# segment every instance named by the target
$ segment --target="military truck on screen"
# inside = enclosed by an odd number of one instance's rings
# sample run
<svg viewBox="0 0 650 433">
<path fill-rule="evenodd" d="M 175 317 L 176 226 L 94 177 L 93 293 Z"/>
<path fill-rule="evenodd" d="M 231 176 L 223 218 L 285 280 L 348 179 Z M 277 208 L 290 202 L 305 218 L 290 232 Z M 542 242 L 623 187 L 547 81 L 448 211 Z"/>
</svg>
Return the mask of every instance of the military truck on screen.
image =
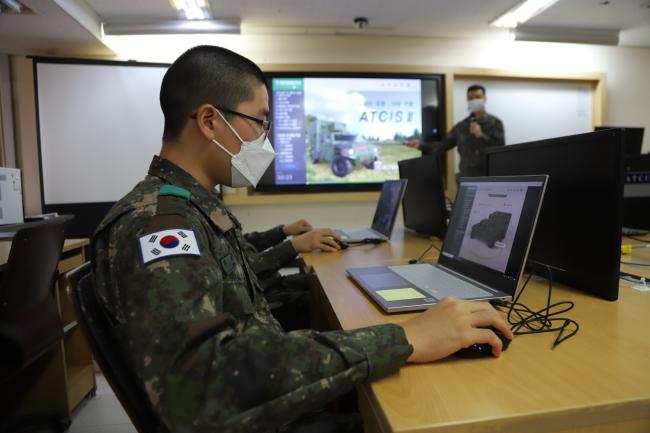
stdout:
<svg viewBox="0 0 650 433">
<path fill-rule="evenodd" d="M 488 217 L 473 225 L 470 235 L 470 238 L 479 240 L 485 243 L 490 248 L 494 248 L 496 243 L 503 241 L 506 235 L 512 214 L 500 211 L 496 211 L 491 213 Z"/>
<path fill-rule="evenodd" d="M 330 163 L 333 174 L 339 177 L 344 177 L 354 170 L 359 168 L 374 169 L 376 163 L 380 161 L 379 150 L 377 146 L 357 141 L 357 134 L 348 133 L 346 124 L 342 122 L 320 120 L 312 116 L 308 116 L 306 124 L 306 139 L 309 151 L 309 156 L 312 163 Z"/>
</svg>

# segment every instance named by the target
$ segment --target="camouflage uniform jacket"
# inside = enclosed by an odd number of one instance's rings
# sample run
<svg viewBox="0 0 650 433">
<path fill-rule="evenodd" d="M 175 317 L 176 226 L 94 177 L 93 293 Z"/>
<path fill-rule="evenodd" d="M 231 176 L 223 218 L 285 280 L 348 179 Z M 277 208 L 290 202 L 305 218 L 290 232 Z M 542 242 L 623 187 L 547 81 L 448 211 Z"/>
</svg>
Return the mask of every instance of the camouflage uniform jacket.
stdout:
<svg viewBox="0 0 650 433">
<path fill-rule="evenodd" d="M 252 269 L 258 278 L 263 290 L 267 290 L 282 277 L 277 271 L 298 256 L 297 252 L 290 241 L 286 240 L 286 236 L 283 231 L 283 226 L 279 225 L 269 230 L 262 232 L 252 232 L 243 235 L 244 239 L 242 243 L 242 247 Z"/>
<path fill-rule="evenodd" d="M 470 116 L 455 125 L 449 133 L 439 142 L 421 142 L 420 147 L 424 155 L 436 152 L 445 152 L 457 146 L 460 155 L 459 170 L 461 176 L 485 176 L 485 168 L 486 150 L 488 147 L 505 146 L 504 132 L 504 128 L 501 120 L 494 116 L 487 114 L 477 119 L 478 124 L 481 126 L 482 134 L 479 139 L 470 133 Z"/>
<path fill-rule="evenodd" d="M 116 323 L 114 329 L 126 359 L 141 382 L 155 410 L 173 432 L 246 432 L 269 431 L 325 404 L 358 384 L 380 378 L 398 370 L 412 352 L 401 326 L 389 324 L 348 331 L 319 332 L 308 330 L 285 333 L 269 311 L 254 273 L 241 250 L 242 236 L 239 224 L 214 194 L 201 187 L 190 175 L 167 160 L 154 157 L 148 176 L 112 208 L 97 229 L 92 242 L 94 283 L 103 304 Z M 201 255 L 183 254 L 165 257 L 145 263 L 143 243 L 153 241 L 153 234 L 168 229 L 193 233 Z M 181 193 L 162 195 L 164 185 Z"/>
</svg>

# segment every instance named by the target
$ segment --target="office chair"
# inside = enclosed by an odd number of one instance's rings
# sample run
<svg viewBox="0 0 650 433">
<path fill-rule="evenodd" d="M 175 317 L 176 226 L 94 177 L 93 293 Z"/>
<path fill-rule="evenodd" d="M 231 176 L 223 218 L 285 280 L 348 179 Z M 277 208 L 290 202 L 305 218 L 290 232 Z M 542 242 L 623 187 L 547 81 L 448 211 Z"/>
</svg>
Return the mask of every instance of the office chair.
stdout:
<svg viewBox="0 0 650 433">
<path fill-rule="evenodd" d="M 72 281 L 78 281 L 77 287 L 73 286 L 75 305 L 80 324 L 98 363 L 108 382 L 139 433 L 169 433 L 169 431 L 155 412 L 145 391 L 139 379 L 131 369 L 122 353 L 119 343 L 113 331 L 114 323 L 101 304 L 94 289 L 90 269 L 90 263 L 87 263 L 71 271 L 72 275 L 65 275 Z"/>
<path fill-rule="evenodd" d="M 59 344 L 63 334 L 63 327 L 53 291 L 57 268 L 65 237 L 64 222 L 59 221 L 21 229 L 13 237 L 8 260 L 2 271 L 0 287 L 0 355 L 0 390 L 9 380 L 19 379 L 18 375 L 47 352 Z M 18 403 L 20 396 L 13 396 L 2 408 L 12 415 L 0 422 L 0 431 L 10 425 L 15 430 L 24 428 L 28 424 L 46 424 L 56 431 L 63 431 L 69 423 L 68 414 L 55 414 L 38 417 L 34 416 L 15 418 L 13 414 L 13 404 Z"/>
</svg>

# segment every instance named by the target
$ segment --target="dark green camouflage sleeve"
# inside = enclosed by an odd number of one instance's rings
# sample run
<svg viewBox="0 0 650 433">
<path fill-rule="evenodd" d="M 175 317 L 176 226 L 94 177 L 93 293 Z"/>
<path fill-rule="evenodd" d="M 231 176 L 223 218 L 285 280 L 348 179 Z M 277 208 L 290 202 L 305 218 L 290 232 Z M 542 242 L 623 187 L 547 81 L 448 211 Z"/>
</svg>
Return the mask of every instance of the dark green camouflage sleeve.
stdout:
<svg viewBox="0 0 650 433">
<path fill-rule="evenodd" d="M 161 259 L 143 264 L 138 238 L 161 229 L 157 217 L 123 217 L 108 233 L 120 314 L 124 319 L 117 329 L 127 358 L 141 380 L 155 408 L 173 432 L 248 432 L 269 431 L 309 411 L 320 407 L 357 384 L 389 374 L 404 364 L 412 350 L 401 327 L 391 324 L 350 331 L 320 333 L 313 331 L 284 332 L 270 314 L 262 296 L 250 290 L 234 242 L 227 236 L 219 234 L 198 217 L 183 216 L 184 227 L 168 220 L 165 226 L 194 231 L 201 256 L 182 255 Z"/>
<path fill-rule="evenodd" d="M 487 127 L 483 127 L 482 135 L 481 135 L 480 139 L 485 141 L 487 147 L 505 146 L 505 137 L 503 124 L 500 119 L 494 118 L 494 121 L 490 123 Z"/>
<path fill-rule="evenodd" d="M 291 242 L 287 240 L 264 251 L 249 255 L 249 261 L 254 272 L 259 275 L 269 272 L 275 272 L 284 266 L 292 260 L 296 258 L 297 253 Z"/>
<path fill-rule="evenodd" d="M 447 151 L 453 148 L 457 145 L 458 139 L 458 124 L 452 128 L 452 129 L 441 141 L 437 142 L 430 142 L 422 141 L 419 148 L 422 152 L 423 155 L 431 155 L 437 153 L 442 153 Z"/>
<path fill-rule="evenodd" d="M 255 247 L 259 251 L 263 251 L 280 243 L 287 238 L 286 237 L 282 230 L 282 225 L 277 226 L 264 232 L 252 232 L 244 234 L 244 239 Z"/>
</svg>

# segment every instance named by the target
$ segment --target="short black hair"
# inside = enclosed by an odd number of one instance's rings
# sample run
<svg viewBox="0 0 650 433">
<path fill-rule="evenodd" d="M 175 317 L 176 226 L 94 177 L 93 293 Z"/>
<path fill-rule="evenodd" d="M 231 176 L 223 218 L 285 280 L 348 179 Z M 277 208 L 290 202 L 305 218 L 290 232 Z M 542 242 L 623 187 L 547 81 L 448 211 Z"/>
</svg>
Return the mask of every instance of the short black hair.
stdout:
<svg viewBox="0 0 650 433">
<path fill-rule="evenodd" d="M 467 93 L 469 93 L 473 91 L 481 90 L 483 93 L 483 95 L 487 95 L 486 94 L 485 88 L 481 85 L 477 84 L 473 84 L 467 88 Z"/>
<path fill-rule="evenodd" d="M 264 75 L 258 66 L 250 60 L 236 53 L 221 47 L 204 45 L 191 48 L 184 53 L 172 64 L 163 77 L 160 92 L 160 105 L 165 119 L 163 136 L 163 140 L 172 140 L 178 138 L 191 114 L 199 105 L 207 103 L 234 110 L 240 103 L 254 98 L 254 84 L 265 84 Z"/>
</svg>

